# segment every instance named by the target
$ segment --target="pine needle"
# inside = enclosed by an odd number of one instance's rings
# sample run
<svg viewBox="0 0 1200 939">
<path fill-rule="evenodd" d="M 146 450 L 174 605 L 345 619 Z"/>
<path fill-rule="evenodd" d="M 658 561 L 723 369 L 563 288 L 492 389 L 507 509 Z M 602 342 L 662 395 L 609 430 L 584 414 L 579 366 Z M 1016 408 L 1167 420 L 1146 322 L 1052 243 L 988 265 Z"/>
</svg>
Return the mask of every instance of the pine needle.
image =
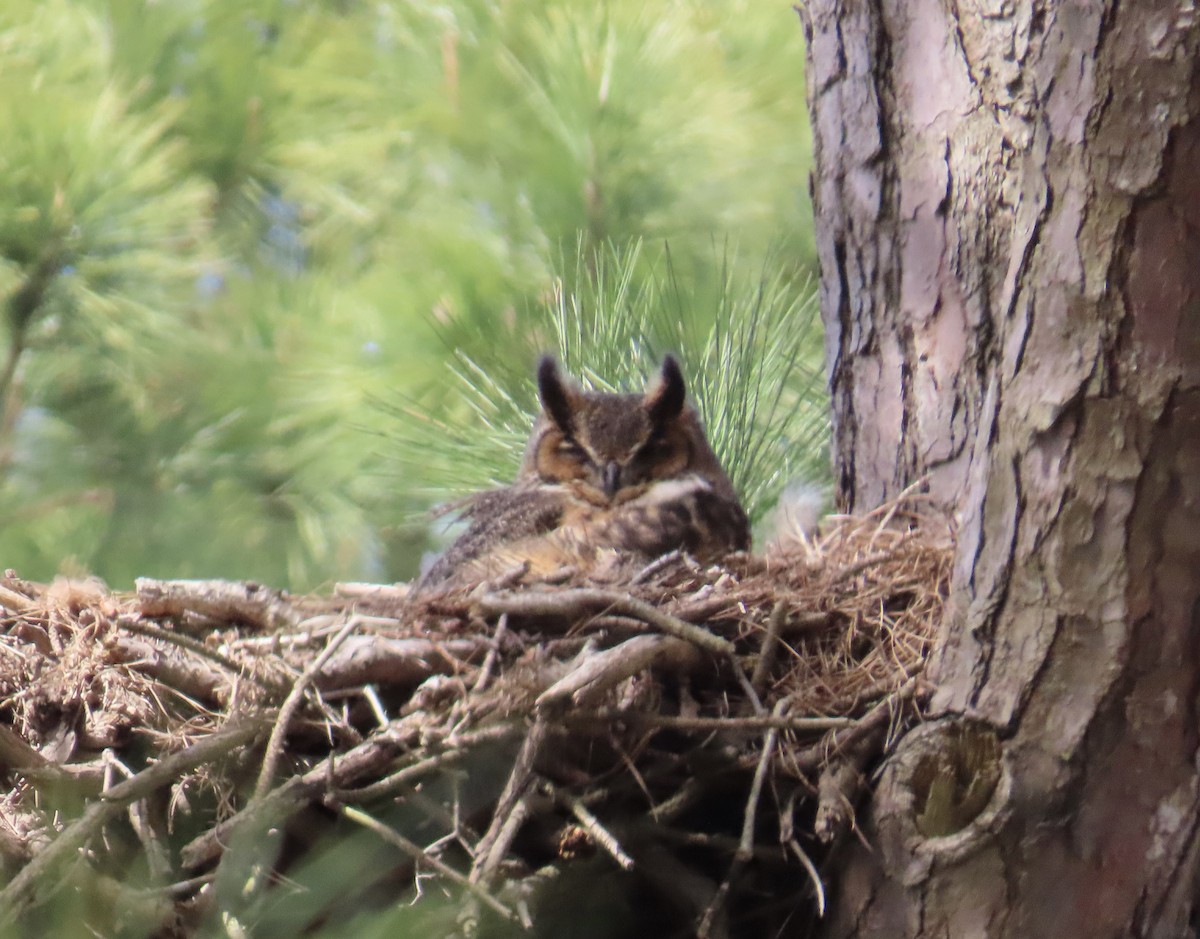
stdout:
<svg viewBox="0 0 1200 939">
<path fill-rule="evenodd" d="M 573 264 L 560 263 L 561 273 L 547 299 L 527 312 L 522 328 L 524 346 L 493 342 L 486 357 L 454 349 L 453 392 L 441 411 L 428 412 L 417 399 L 389 406 L 396 421 L 393 454 L 407 485 L 444 501 L 512 480 L 537 409 L 532 362 L 546 350 L 558 355 L 566 371 L 587 387 L 607 391 L 641 389 L 668 351 L 682 358 L 691 396 L 711 441 L 754 520 L 764 515 L 788 481 L 825 477 L 828 430 L 827 405 L 821 369 L 821 337 L 813 288 L 788 277 L 779 261 L 768 261 L 757 277 L 747 276 L 728 247 L 719 258 L 715 276 L 684 279 L 674 268 L 668 250 L 651 259 L 640 242 L 591 252 L 580 238 Z M 540 348 L 539 336 L 552 336 L 553 348 Z"/>
</svg>

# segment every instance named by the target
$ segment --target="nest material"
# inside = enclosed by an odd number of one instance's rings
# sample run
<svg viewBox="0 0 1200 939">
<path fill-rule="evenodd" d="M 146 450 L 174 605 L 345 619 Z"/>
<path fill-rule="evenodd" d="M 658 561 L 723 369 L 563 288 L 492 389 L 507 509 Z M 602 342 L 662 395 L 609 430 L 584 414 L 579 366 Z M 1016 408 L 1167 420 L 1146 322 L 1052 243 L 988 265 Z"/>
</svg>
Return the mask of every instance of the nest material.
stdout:
<svg viewBox="0 0 1200 939">
<path fill-rule="evenodd" d="M 813 856 L 850 829 L 863 771 L 919 713 L 922 668 L 942 613 L 950 549 L 896 504 L 863 518 L 831 517 L 814 541 L 704 569 L 682 556 L 667 556 L 616 585 L 585 584 L 566 572 L 560 582 L 518 587 L 495 582 L 467 591 L 412 598 L 403 586 L 341 585 L 332 597 L 295 597 L 243 583 L 139 581 L 137 595 L 118 595 L 95 583 L 28 584 L 11 573 L 0 582 L 0 753 L 11 790 L 0 802 L 0 866 L 12 876 L 0 899 L 10 916 L 36 902 L 85 845 L 96 862 L 124 830 L 152 885 L 136 893 L 166 934 L 187 934 L 215 913 L 213 883 L 235 859 L 240 834 L 296 830 L 318 804 L 326 820 L 367 828 L 393 848 L 390 899 L 430 875 L 469 898 L 479 917 L 448 931 L 508 922 L 537 927 L 545 871 L 596 862 L 641 878 L 639 890 L 659 897 L 662 923 L 702 935 L 765 934 L 824 904 Z M 296 866 L 311 844 L 274 842 L 264 867 L 280 874 Z M 47 790 L 80 794 L 86 809 L 69 823 L 50 810 Z M 380 819 L 399 802 L 416 808 L 422 823 L 409 831 Z M 763 905 L 756 898 L 788 885 L 789 900 Z M 328 904 L 311 912 L 313 924 L 329 914 Z"/>
</svg>

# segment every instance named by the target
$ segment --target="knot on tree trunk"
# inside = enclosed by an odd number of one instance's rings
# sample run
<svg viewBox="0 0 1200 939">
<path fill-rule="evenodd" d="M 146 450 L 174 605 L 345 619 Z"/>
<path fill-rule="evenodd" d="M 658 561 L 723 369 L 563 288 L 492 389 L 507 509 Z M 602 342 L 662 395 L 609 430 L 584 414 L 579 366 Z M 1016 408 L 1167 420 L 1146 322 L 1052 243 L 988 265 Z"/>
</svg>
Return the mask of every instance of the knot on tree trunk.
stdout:
<svg viewBox="0 0 1200 939">
<path fill-rule="evenodd" d="M 925 880 L 934 865 L 956 864 L 990 841 L 1004 818 L 1011 791 L 1010 774 L 1001 742 L 994 729 L 979 721 L 957 718 L 925 723 L 907 735 L 883 771 L 872 808 L 872 818 L 880 846 L 892 870 L 902 871 L 906 886 Z"/>
</svg>

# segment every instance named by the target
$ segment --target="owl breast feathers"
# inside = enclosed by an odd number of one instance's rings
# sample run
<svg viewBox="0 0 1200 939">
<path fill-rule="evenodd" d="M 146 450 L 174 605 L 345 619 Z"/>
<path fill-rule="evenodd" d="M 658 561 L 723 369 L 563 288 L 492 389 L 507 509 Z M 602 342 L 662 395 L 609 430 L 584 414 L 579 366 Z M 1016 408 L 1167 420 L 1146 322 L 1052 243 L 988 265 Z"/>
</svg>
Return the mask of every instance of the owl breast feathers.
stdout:
<svg viewBox="0 0 1200 939">
<path fill-rule="evenodd" d="M 524 568 L 532 578 L 568 567 L 584 571 L 613 568 L 624 561 L 644 562 L 679 548 L 704 561 L 749 548 L 749 523 L 730 482 L 708 442 L 694 409 L 687 403 L 684 379 L 674 358 L 667 355 L 656 380 L 640 395 L 587 392 L 560 376 L 556 360 L 545 356 L 538 365 L 537 378 L 542 411 L 534 426 L 516 482 L 510 486 L 476 495 L 460 509 L 469 527 L 426 574 L 421 585 L 474 583 Z"/>
</svg>

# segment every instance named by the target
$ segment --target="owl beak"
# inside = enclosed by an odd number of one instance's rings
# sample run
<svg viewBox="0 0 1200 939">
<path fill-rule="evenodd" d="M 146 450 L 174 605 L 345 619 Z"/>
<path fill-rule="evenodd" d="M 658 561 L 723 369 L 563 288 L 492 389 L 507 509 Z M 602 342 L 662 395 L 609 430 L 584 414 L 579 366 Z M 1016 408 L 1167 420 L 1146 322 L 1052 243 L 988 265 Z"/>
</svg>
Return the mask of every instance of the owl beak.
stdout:
<svg viewBox="0 0 1200 939">
<path fill-rule="evenodd" d="M 602 474 L 603 490 L 606 496 L 611 499 L 617 491 L 620 485 L 620 477 L 621 469 L 618 463 L 611 461 L 602 466 Z"/>
</svg>

